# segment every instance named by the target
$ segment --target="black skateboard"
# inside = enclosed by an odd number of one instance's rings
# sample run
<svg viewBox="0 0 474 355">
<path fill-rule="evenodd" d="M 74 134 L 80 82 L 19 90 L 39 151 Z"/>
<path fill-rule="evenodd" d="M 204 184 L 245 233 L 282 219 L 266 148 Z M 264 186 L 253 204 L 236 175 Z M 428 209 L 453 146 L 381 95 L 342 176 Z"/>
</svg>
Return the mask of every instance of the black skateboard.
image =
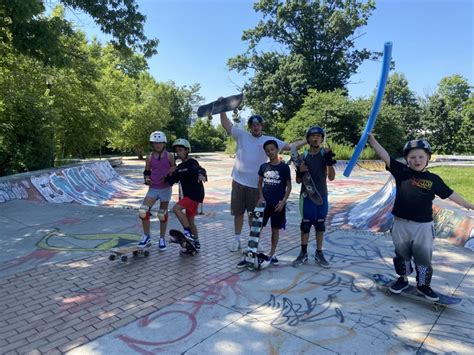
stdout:
<svg viewBox="0 0 474 355">
<path fill-rule="evenodd" d="M 134 256 L 135 257 L 142 255 L 145 257 L 148 257 L 150 252 L 149 250 L 152 244 L 148 243 L 145 247 L 141 248 L 136 245 L 129 245 L 121 247 L 116 248 L 112 248 L 110 251 L 109 260 L 111 260 L 112 261 L 119 257 L 122 262 L 126 262 L 128 261 L 128 257 L 130 254 Z"/>
<path fill-rule="evenodd" d="M 185 236 L 181 231 L 172 229 L 169 233 L 172 238 L 169 239 L 169 242 L 179 244 L 182 248 L 181 253 L 184 254 L 189 254 L 193 256 L 197 255 L 197 250 L 194 244 L 188 240 Z"/>
<path fill-rule="evenodd" d="M 243 93 L 231 96 L 200 106 L 197 111 L 197 115 L 200 117 L 204 117 L 211 116 L 215 114 L 219 114 L 219 113 L 231 111 L 237 108 L 241 104 L 243 97 Z"/>
<path fill-rule="evenodd" d="M 262 229 L 263 223 L 263 219 L 265 207 L 265 202 L 256 207 L 249 215 L 253 217 L 250 231 L 250 235 L 248 241 L 248 246 L 247 250 L 244 254 L 245 261 L 249 270 L 258 270 L 262 269 L 266 267 L 270 264 L 270 258 L 266 255 L 262 253 L 258 253 L 258 247 L 260 235 Z"/>
<path fill-rule="evenodd" d="M 317 205 L 322 205 L 323 201 L 322 197 L 317 189 L 313 180 L 308 170 L 302 173 L 302 180 L 305 187 L 306 193 L 309 198 Z M 297 150 L 295 146 L 291 146 L 291 161 L 297 169 L 299 168 L 303 161 Z"/>
</svg>

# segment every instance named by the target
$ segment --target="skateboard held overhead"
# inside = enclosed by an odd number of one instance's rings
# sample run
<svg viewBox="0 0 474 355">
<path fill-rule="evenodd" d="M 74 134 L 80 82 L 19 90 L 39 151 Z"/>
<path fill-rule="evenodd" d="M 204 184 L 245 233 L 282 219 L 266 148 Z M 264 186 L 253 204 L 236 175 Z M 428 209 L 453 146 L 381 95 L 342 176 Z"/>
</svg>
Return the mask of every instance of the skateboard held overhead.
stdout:
<svg viewBox="0 0 474 355">
<path fill-rule="evenodd" d="M 390 290 L 390 286 L 397 280 L 394 277 L 380 274 L 374 274 L 373 279 L 375 282 L 377 287 L 388 295 L 393 295 L 400 296 L 413 299 L 414 300 L 427 303 L 432 305 L 432 310 L 436 312 L 449 306 L 459 304 L 463 301 L 460 297 L 449 296 L 441 293 L 437 291 L 439 297 L 439 301 L 433 301 L 428 299 L 423 295 L 418 292 L 415 286 L 411 285 L 406 289 L 399 294 L 392 293 Z"/>
<path fill-rule="evenodd" d="M 197 115 L 200 117 L 212 116 L 212 115 L 230 111 L 234 110 L 241 104 L 243 97 L 243 93 L 234 95 L 217 100 L 210 103 L 206 104 L 200 106 L 197 111 Z"/>
</svg>

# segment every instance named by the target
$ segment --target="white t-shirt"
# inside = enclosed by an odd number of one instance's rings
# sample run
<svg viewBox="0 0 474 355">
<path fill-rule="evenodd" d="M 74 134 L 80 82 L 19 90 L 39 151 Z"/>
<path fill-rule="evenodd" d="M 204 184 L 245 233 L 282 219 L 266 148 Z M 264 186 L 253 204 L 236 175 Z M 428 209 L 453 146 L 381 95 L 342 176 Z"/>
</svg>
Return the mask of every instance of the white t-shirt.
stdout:
<svg viewBox="0 0 474 355">
<path fill-rule="evenodd" d="M 258 188 L 258 179 L 259 181 L 258 170 L 262 164 L 268 161 L 268 158 L 263 148 L 263 144 L 268 140 L 275 140 L 278 145 L 278 149 L 280 152 L 286 144 L 285 142 L 273 137 L 263 135 L 259 137 L 255 137 L 245 130 L 232 126 L 231 133 L 236 140 L 237 144 L 236 157 L 232 173 L 232 179 L 242 185 L 254 188 Z"/>
</svg>

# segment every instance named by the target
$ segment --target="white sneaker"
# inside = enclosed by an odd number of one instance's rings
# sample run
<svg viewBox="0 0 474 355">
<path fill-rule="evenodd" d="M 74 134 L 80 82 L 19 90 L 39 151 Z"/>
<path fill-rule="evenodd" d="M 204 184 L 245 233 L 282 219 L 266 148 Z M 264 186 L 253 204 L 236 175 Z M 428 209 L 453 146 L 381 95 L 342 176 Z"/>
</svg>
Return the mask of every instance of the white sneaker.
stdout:
<svg viewBox="0 0 474 355">
<path fill-rule="evenodd" d="M 231 246 L 230 247 L 230 251 L 232 252 L 236 252 L 241 248 L 240 244 L 240 240 L 234 239 L 232 242 Z"/>
</svg>

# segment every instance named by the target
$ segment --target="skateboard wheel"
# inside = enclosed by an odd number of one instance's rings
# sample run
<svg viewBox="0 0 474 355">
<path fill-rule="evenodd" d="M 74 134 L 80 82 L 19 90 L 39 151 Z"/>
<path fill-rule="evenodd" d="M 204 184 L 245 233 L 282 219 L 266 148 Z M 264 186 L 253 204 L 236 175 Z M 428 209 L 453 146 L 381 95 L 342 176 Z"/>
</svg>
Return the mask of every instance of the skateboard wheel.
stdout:
<svg viewBox="0 0 474 355">
<path fill-rule="evenodd" d="M 385 292 L 387 296 L 392 296 L 392 293 L 388 288 Z"/>
<path fill-rule="evenodd" d="M 144 251 L 144 256 L 147 257 L 149 256 L 149 251 Z"/>
<path fill-rule="evenodd" d="M 192 251 L 191 255 L 194 256 L 198 253 L 196 251 Z"/>
<path fill-rule="evenodd" d="M 110 254 L 112 255 L 109 255 L 109 260 L 112 261 L 116 259 L 116 256 L 114 254 Z"/>
<path fill-rule="evenodd" d="M 439 311 L 439 306 L 438 305 L 434 305 L 431 307 L 432 311 L 437 312 Z"/>
<path fill-rule="evenodd" d="M 123 262 L 127 262 L 128 258 L 126 255 L 124 255 L 121 257 L 121 261 Z"/>
<path fill-rule="evenodd" d="M 134 257 L 138 256 L 138 252 L 139 254 L 138 250 L 134 250 L 136 251 L 133 251 L 133 256 L 136 256 Z"/>
</svg>

